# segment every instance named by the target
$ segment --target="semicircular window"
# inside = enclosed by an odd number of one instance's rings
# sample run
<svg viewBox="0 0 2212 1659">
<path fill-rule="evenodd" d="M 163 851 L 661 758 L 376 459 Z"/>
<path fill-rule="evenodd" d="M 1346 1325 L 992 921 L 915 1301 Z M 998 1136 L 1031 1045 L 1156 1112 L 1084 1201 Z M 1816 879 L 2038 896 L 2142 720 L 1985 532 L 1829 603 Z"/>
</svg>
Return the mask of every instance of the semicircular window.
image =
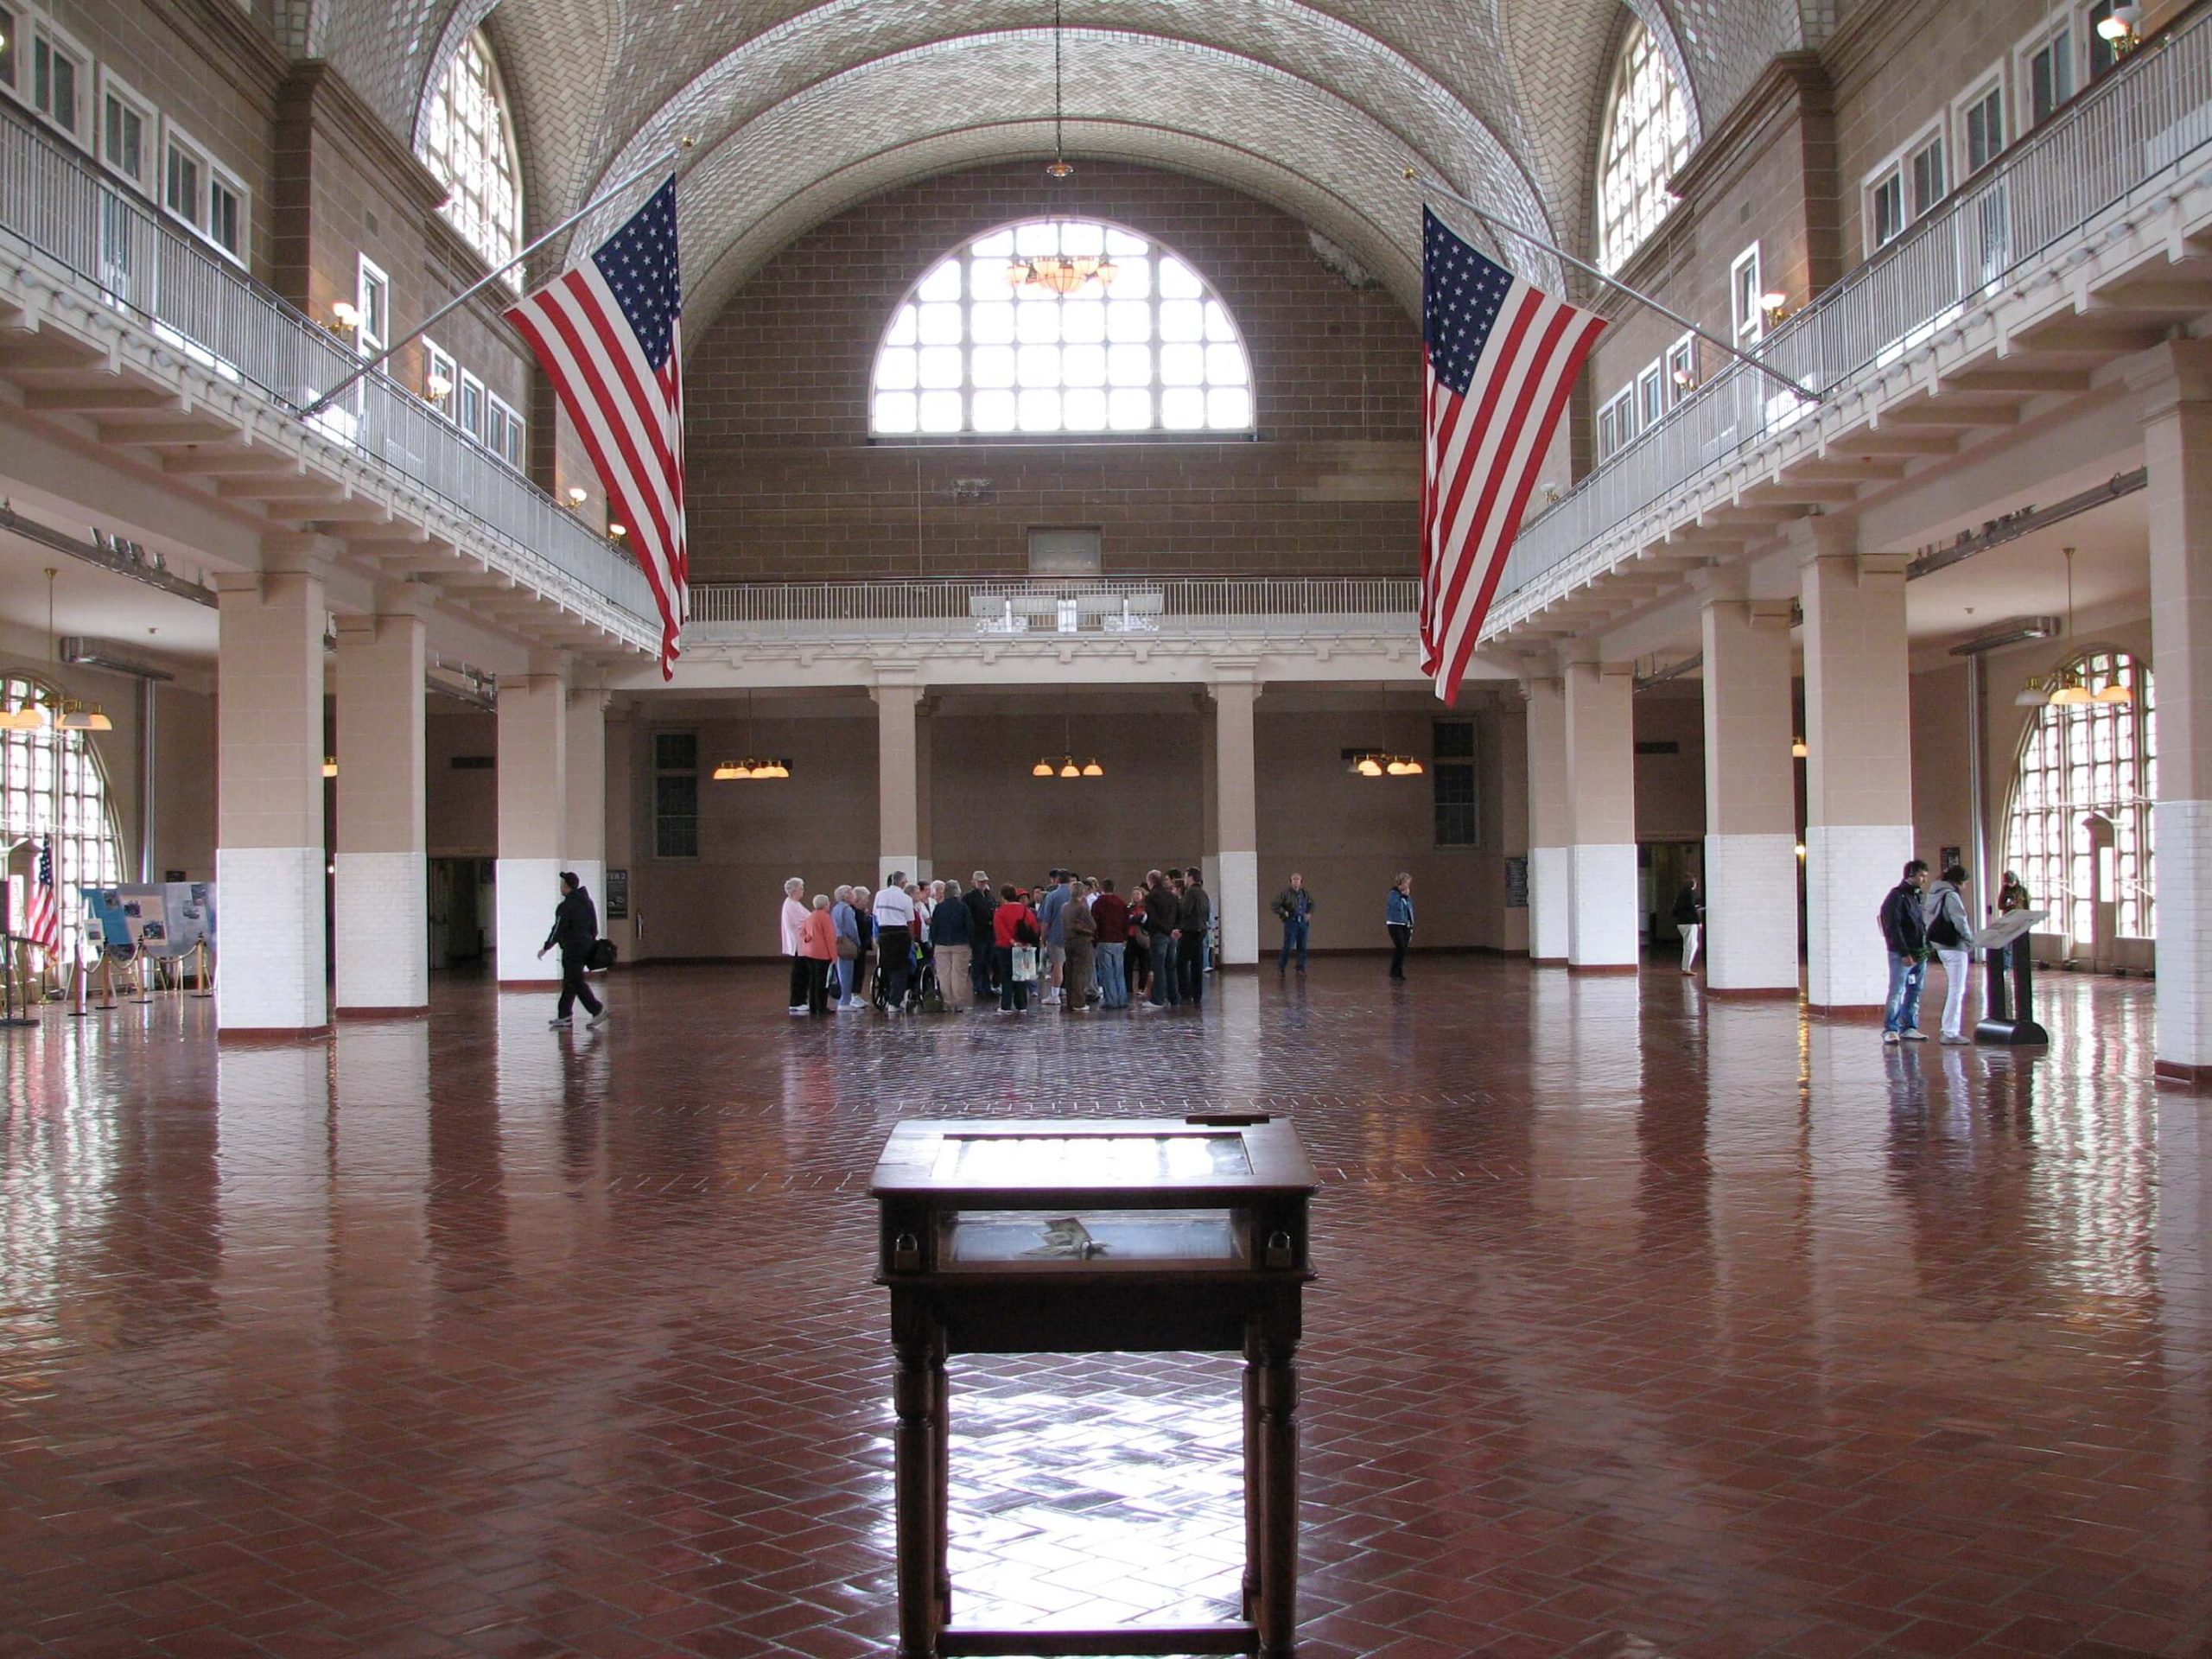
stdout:
<svg viewBox="0 0 2212 1659">
<path fill-rule="evenodd" d="M 886 437 L 1029 436 L 1151 434 L 1250 434 L 1255 425 L 1250 363 L 1235 321 L 1211 287 L 1188 263 L 1154 239 L 1098 221 L 1049 219 L 999 227 L 962 245 L 935 264 L 895 308 L 877 353 L 869 396 L 869 433 Z"/>
</svg>

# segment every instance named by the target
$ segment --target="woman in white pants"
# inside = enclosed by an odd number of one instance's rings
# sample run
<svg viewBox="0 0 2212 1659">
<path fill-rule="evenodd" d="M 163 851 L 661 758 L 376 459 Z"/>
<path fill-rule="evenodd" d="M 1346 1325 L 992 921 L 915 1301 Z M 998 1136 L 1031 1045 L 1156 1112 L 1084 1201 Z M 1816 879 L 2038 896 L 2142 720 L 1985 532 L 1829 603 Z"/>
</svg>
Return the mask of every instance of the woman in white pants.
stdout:
<svg viewBox="0 0 2212 1659">
<path fill-rule="evenodd" d="M 1675 903 L 1672 918 L 1679 931 L 1682 943 L 1681 971 L 1686 975 L 1692 974 L 1701 941 L 1704 908 L 1697 879 L 1693 874 L 1687 877 Z"/>
<path fill-rule="evenodd" d="M 1944 968 L 1947 991 L 1940 1037 L 1943 1044 L 1961 1045 L 1970 1040 L 1963 1030 L 1971 961 L 1970 942 L 1974 929 L 1963 902 L 1962 890 L 1968 879 L 1965 868 L 1955 864 L 1946 868 L 1923 899 L 1929 941 Z"/>
</svg>

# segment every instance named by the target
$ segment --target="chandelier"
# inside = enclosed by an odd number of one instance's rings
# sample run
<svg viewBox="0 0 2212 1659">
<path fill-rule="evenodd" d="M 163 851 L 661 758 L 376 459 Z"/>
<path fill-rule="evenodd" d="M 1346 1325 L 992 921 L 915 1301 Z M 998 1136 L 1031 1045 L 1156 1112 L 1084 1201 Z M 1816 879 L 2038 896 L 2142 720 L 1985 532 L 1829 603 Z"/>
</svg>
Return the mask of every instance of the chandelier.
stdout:
<svg viewBox="0 0 2212 1659">
<path fill-rule="evenodd" d="M 1073 755 L 1071 740 L 1071 715 L 1064 709 L 1064 753 L 1056 760 L 1048 754 L 1039 758 L 1031 769 L 1031 776 L 1038 778 L 1094 779 L 1104 776 L 1104 768 L 1094 753 L 1084 762 L 1079 765 Z"/>
<path fill-rule="evenodd" d="M 1070 255 L 1065 253 L 1015 257 L 1004 272 L 1008 284 L 1017 294 L 1065 298 L 1096 285 L 1101 293 L 1109 289 L 1116 272 L 1110 260 L 1103 255 Z M 1045 170 L 1051 180 L 1063 181 L 1073 174 L 1074 166 L 1065 159 L 1064 144 L 1063 28 L 1061 0 L 1055 0 L 1053 33 L 1054 109 L 1054 157 Z"/>
<path fill-rule="evenodd" d="M 32 691 L 19 706 L 10 709 L 0 705 L 0 730 L 37 731 L 51 723 L 57 730 L 80 732 L 111 732 L 112 721 L 96 701 L 88 709 L 83 702 L 51 690 Z M 59 639 L 54 620 L 54 584 L 58 569 L 45 569 L 48 586 L 49 641 Z M 60 658 L 57 642 L 53 646 L 53 656 Z"/>
<path fill-rule="evenodd" d="M 1348 771 L 1356 775 L 1367 778 L 1420 776 L 1426 771 L 1423 764 L 1413 755 L 1372 750 L 1347 750 L 1344 754 Z"/>
<path fill-rule="evenodd" d="M 2078 667 L 2070 666 L 2052 675 L 2030 677 L 2014 700 L 2018 707 L 2056 706 L 2068 708 L 2095 704 L 2126 705 L 2133 702 L 2133 691 L 2116 670 L 2109 675 L 2106 683 L 2092 691 Z M 2067 606 L 2066 636 L 2070 645 L 2074 632 L 2074 603 L 2072 567 L 2075 548 L 2063 548 L 2066 566 Z"/>
<path fill-rule="evenodd" d="M 791 775 L 791 761 L 787 758 L 757 759 L 753 750 L 753 694 L 748 689 L 746 699 L 747 753 L 743 760 L 724 760 L 715 766 L 711 775 L 714 781 L 788 779 Z"/>
</svg>

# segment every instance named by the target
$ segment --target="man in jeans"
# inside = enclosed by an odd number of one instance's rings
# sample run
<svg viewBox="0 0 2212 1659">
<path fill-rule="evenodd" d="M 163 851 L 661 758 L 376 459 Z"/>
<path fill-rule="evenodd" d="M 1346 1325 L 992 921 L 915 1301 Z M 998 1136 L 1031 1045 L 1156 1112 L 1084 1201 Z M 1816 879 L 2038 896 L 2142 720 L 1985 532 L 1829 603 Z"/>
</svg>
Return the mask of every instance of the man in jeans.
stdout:
<svg viewBox="0 0 2212 1659">
<path fill-rule="evenodd" d="M 1929 881 L 1929 864 L 1916 859 L 1904 865 L 1901 882 L 1886 895 L 1878 913 L 1889 957 L 1889 988 L 1883 1027 L 1884 1044 L 1928 1040 L 1917 1025 L 1918 1008 L 1929 949 L 1923 898 Z"/>
<path fill-rule="evenodd" d="M 1195 1007 L 1203 1004 L 1212 912 L 1211 898 L 1203 887 L 1202 870 L 1194 865 L 1188 869 L 1183 887 L 1178 897 L 1182 999 Z"/>
<path fill-rule="evenodd" d="M 879 973 L 883 976 L 886 1013 L 894 1016 L 902 1014 L 912 971 L 916 906 L 905 890 L 905 872 L 893 871 L 874 899 L 873 913 L 877 931 Z"/>
<path fill-rule="evenodd" d="M 1043 1006 L 1055 1006 L 1063 1001 L 1063 982 L 1066 954 L 1065 910 L 1072 897 L 1070 872 L 1056 869 L 1050 873 L 1051 886 L 1039 909 L 1039 923 L 1044 933 L 1044 964 L 1046 973 L 1046 988 L 1040 1000 Z"/>
<path fill-rule="evenodd" d="M 1177 981 L 1179 964 L 1179 907 L 1176 895 L 1160 870 L 1148 871 L 1145 900 L 1146 930 L 1149 943 L 1152 988 L 1149 1001 L 1139 1006 L 1152 1008 L 1179 1005 L 1181 1000 Z"/>
<path fill-rule="evenodd" d="M 1100 882 L 1101 891 L 1091 908 L 1096 928 L 1096 967 L 1103 1007 L 1126 1008 L 1128 1000 L 1124 958 L 1128 936 L 1128 906 L 1116 892 L 1114 880 L 1107 879 Z"/>
<path fill-rule="evenodd" d="M 1307 947 L 1313 903 L 1310 891 L 1306 887 L 1302 874 L 1294 873 L 1289 879 L 1289 886 L 1277 895 L 1271 908 L 1282 923 L 1283 935 L 1278 962 L 1278 973 L 1285 971 L 1294 947 L 1298 960 L 1298 970 L 1302 974 L 1307 970 Z"/>
</svg>

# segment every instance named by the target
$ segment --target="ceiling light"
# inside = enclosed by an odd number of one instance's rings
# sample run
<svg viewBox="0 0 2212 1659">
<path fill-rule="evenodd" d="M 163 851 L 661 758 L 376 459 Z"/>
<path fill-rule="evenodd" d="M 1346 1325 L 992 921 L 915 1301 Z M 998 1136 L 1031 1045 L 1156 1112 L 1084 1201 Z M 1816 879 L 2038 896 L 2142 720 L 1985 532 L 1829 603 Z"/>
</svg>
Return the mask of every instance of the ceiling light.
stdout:
<svg viewBox="0 0 2212 1659">
<path fill-rule="evenodd" d="M 33 731 L 43 728 L 46 718 L 35 703 L 27 702 L 16 709 L 0 709 L 0 730 Z"/>
<path fill-rule="evenodd" d="M 112 730 L 112 723 L 97 703 L 88 710 L 77 699 L 64 700 L 61 714 L 56 722 L 58 728 L 62 730 L 101 732 Z"/>
<path fill-rule="evenodd" d="M 1355 768 L 1360 775 L 1370 778 L 1383 776 L 1384 772 L 1382 762 L 1373 755 L 1362 756 L 1357 762 Z"/>
<path fill-rule="evenodd" d="M 1082 770 L 1082 776 L 1088 778 L 1096 778 L 1104 776 L 1104 769 L 1095 756 L 1088 760 Z"/>
<path fill-rule="evenodd" d="M 1403 756 L 1391 756 L 1385 763 L 1384 769 L 1387 774 L 1394 777 L 1408 775 L 1411 769 L 1411 763 Z"/>
<path fill-rule="evenodd" d="M 1802 736 L 1793 739 L 1790 752 L 1793 758 L 1801 759 L 1808 758 L 1809 753 L 1808 742 Z"/>
<path fill-rule="evenodd" d="M 741 765 L 734 761 L 724 761 L 715 767 L 711 775 L 713 781 L 725 781 L 748 779 L 753 775 L 749 764 Z"/>
<path fill-rule="evenodd" d="M 2126 705 L 2133 702 L 2133 690 L 2115 676 L 2094 694 L 2094 701 L 2101 704 L 2115 705 Z"/>
<path fill-rule="evenodd" d="M 2048 702 L 2054 706 L 2075 707 L 2091 704 L 2094 700 L 2088 690 L 2069 674 L 2059 686 L 2050 692 Z"/>
<path fill-rule="evenodd" d="M 1082 291 L 1095 283 L 1101 291 L 1109 289 L 1116 272 L 1110 260 L 1102 256 L 1075 256 L 1055 254 L 1014 259 L 1005 272 L 1007 283 L 1018 292 L 1041 297 L 1065 297 Z"/>
<path fill-rule="evenodd" d="M 326 756 L 321 762 L 321 774 L 326 779 L 337 778 L 339 772 L 339 767 L 334 757 Z"/>
<path fill-rule="evenodd" d="M 1403 775 L 1413 776 L 1422 775 L 1425 770 L 1424 766 L 1417 759 L 1409 756 L 1405 758 Z"/>
<path fill-rule="evenodd" d="M 2014 706 L 2024 708 L 2037 708 L 2047 705 L 2051 700 L 2050 693 L 2044 680 L 2040 677 L 2030 677 L 2015 697 Z"/>
<path fill-rule="evenodd" d="M 1064 756 L 1057 774 L 1063 779 L 1075 779 L 1081 775 L 1080 769 L 1070 756 Z"/>
<path fill-rule="evenodd" d="M 1049 759 L 1041 759 L 1032 767 L 1032 776 L 1040 778 L 1049 778 L 1055 775 L 1056 768 Z"/>
</svg>

